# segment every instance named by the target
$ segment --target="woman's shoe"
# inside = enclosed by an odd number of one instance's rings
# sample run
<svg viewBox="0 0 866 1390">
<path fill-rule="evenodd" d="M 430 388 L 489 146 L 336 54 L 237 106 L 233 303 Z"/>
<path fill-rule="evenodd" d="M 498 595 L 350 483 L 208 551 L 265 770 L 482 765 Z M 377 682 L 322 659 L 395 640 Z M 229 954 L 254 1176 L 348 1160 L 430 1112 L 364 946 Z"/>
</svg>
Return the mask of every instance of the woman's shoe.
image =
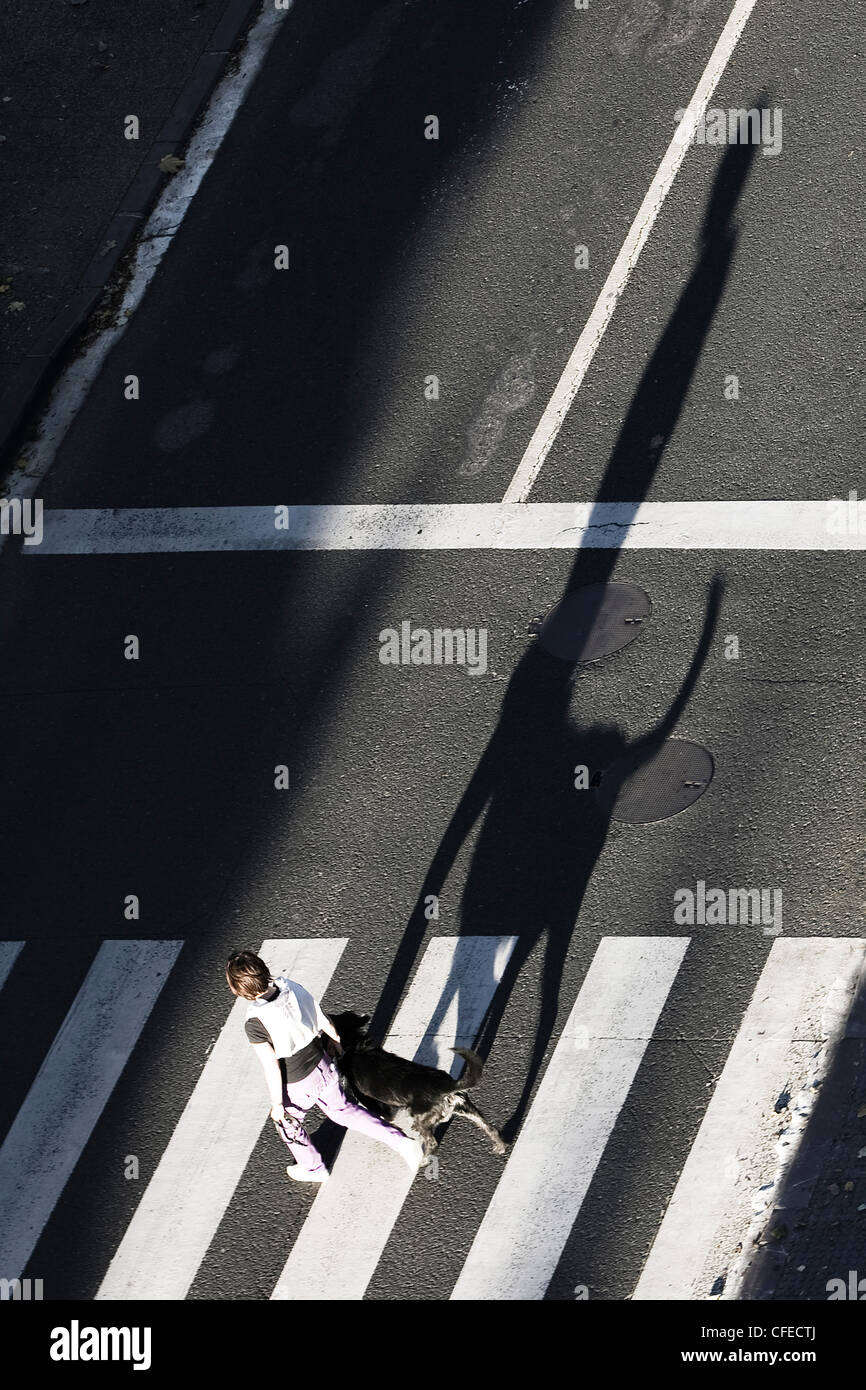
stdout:
<svg viewBox="0 0 866 1390">
<path fill-rule="evenodd" d="M 288 1165 L 286 1169 L 287 1174 L 292 1180 L 318 1183 L 322 1183 L 328 1178 L 329 1174 L 327 1169 L 323 1169 L 319 1171 L 311 1172 L 299 1169 L 298 1165 Z"/>
</svg>

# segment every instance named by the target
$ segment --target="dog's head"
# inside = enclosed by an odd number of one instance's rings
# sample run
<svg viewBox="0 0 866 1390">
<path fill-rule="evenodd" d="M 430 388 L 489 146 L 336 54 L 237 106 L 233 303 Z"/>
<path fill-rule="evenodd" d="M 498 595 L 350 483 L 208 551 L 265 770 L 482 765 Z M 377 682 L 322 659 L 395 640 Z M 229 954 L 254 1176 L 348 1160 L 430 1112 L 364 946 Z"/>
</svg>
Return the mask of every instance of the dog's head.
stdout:
<svg viewBox="0 0 866 1390">
<path fill-rule="evenodd" d="M 346 1011 L 340 1013 L 330 1014 L 329 1017 L 340 1038 L 341 1046 L 345 1049 L 349 1049 L 366 1040 L 367 1029 L 370 1019 L 370 1015 L 362 1014 L 352 1011 Z"/>
</svg>

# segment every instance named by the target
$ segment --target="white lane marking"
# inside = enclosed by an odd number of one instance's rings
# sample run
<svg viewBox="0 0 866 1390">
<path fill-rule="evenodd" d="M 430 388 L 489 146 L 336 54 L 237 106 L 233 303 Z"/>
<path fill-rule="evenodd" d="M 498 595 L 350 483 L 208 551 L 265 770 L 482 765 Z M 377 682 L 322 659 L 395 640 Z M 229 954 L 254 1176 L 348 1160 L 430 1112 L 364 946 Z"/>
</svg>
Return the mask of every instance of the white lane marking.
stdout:
<svg viewBox="0 0 866 1390">
<path fill-rule="evenodd" d="M 689 937 L 607 938 L 601 941 L 452 1294 L 452 1300 L 541 1300 L 546 1290 L 687 949 Z"/>
<path fill-rule="evenodd" d="M 180 941 L 104 941 L 56 1036 L 0 1151 L 0 1269 L 4 1278 L 19 1278 L 122 1072 L 184 942 Z"/>
<path fill-rule="evenodd" d="M 0 990 L 5 983 L 25 942 L 0 942 Z"/>
<path fill-rule="evenodd" d="M 28 466 L 11 471 L 4 489 L 9 496 L 33 497 L 51 466 L 58 449 L 101 370 L 107 356 L 125 332 L 129 317 L 135 312 L 216 155 L 294 2 L 278 9 L 264 0 L 261 12 L 250 29 L 233 71 L 227 72 L 218 83 L 185 153 L 185 167 L 171 177 L 147 221 L 138 246 L 130 279 L 113 324 L 106 328 L 86 351 L 64 371 L 51 394 L 48 405 L 37 427 L 38 437 L 27 441 L 19 451 Z M 7 539 L 0 536 L 0 549 Z"/>
<path fill-rule="evenodd" d="M 708 1298 L 715 1279 L 724 1272 L 736 1239 L 748 1229 L 752 1215 L 754 1168 L 766 1132 L 779 1130 L 773 1105 L 792 1080 L 792 1072 L 803 1064 L 802 1052 L 812 1053 L 822 1006 L 838 977 L 849 972 L 866 946 L 862 939 L 782 938 L 775 940 L 632 1297 L 636 1300 L 687 1300 Z"/>
<path fill-rule="evenodd" d="M 677 128 L 556 387 L 504 496 L 506 503 L 525 501 L 567 414 L 617 306 L 713 93 L 742 33 L 757 0 L 737 0 L 687 107 L 687 114 Z"/>
<path fill-rule="evenodd" d="M 22 546 L 22 555 L 120 554 L 276 550 L 371 550 L 640 548 L 690 550 L 866 550 L 866 521 L 850 514 L 850 502 L 834 499 L 793 501 L 717 501 L 624 503 L 316 505 L 290 507 L 287 529 L 276 529 L 273 506 L 105 510 L 46 510 L 43 514 L 44 536 L 40 545 Z"/>
<path fill-rule="evenodd" d="M 330 1179 L 319 1191 L 273 1292 L 273 1300 L 362 1300 L 416 1175 L 394 1151 L 370 1138 L 349 1131 L 343 1141 Z M 471 1048 L 516 942 L 516 937 L 434 938 L 429 944 L 385 1046 L 391 1051 L 454 1074 L 464 1063 L 449 1052 L 454 1045 Z"/>
<path fill-rule="evenodd" d="M 269 1104 L 261 1068 L 245 1035 L 243 1020 L 247 1002 L 237 999 L 96 1295 L 97 1299 L 181 1300 L 186 1296 L 268 1118 Z M 325 993 L 348 939 L 319 940 L 266 940 L 258 952 L 277 973 L 285 972 L 319 998 Z"/>
</svg>

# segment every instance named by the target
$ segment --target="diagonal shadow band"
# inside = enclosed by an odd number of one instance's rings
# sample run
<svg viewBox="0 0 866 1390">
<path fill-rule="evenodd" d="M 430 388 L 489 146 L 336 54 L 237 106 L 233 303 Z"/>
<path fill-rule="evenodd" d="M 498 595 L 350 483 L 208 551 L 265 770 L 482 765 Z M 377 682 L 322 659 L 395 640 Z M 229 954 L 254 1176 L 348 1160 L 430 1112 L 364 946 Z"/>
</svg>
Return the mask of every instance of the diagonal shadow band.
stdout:
<svg viewBox="0 0 866 1390">
<path fill-rule="evenodd" d="M 512 1141 L 523 1119 L 556 1022 L 561 979 L 584 894 L 607 837 L 609 815 L 575 794 L 568 773 L 578 763 L 601 768 L 628 753 L 639 755 L 637 766 L 650 759 L 674 730 L 693 693 L 713 639 L 724 587 L 717 573 L 707 595 L 701 633 L 689 668 L 667 713 L 650 732 L 629 744 L 618 726 L 588 716 L 576 723 L 569 711 L 576 663 L 551 656 L 536 643 L 527 648 L 510 678 L 496 726 L 431 859 L 370 1025 L 370 1036 L 385 1034 L 411 977 L 429 925 L 424 900 L 440 896 L 459 852 L 483 814 L 461 901 L 460 934 L 516 935 L 517 943 L 483 1025 L 476 1049 L 488 1055 L 521 970 L 539 943 L 544 949 L 538 1023 L 525 1082 L 514 1114 L 501 1132 Z M 716 174 L 698 242 L 698 258 L 638 385 L 604 472 L 594 506 L 627 498 L 635 510 L 648 494 L 685 403 L 694 373 L 731 269 L 738 233 L 731 221 L 755 154 L 755 146 L 733 145 L 725 151 Z M 609 582 L 618 562 L 618 549 L 592 550 L 577 550 L 563 594 L 590 582 Z M 456 996 L 461 1031 L 459 988 L 455 971 L 443 991 L 430 1025 L 435 1033 Z"/>
</svg>

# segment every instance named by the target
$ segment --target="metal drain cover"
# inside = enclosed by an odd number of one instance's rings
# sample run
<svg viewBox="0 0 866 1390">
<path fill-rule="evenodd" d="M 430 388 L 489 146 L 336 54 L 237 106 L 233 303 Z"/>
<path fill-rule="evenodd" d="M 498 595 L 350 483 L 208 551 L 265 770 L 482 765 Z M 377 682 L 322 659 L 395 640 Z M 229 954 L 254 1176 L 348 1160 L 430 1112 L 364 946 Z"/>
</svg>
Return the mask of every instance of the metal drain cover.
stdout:
<svg viewBox="0 0 866 1390">
<path fill-rule="evenodd" d="M 565 595 L 543 620 L 529 629 L 536 632 L 540 644 L 553 656 L 566 661 L 585 663 L 595 661 L 620 649 L 635 639 L 652 610 L 648 595 L 638 586 L 630 583 L 596 583 L 575 590 Z"/>
<path fill-rule="evenodd" d="M 702 796 L 711 782 L 714 771 L 713 757 L 705 747 L 685 740 L 669 739 L 648 757 L 645 749 L 633 751 L 616 760 L 602 775 L 596 793 L 598 805 L 614 819 L 635 824 L 659 821 L 681 812 Z"/>
</svg>

